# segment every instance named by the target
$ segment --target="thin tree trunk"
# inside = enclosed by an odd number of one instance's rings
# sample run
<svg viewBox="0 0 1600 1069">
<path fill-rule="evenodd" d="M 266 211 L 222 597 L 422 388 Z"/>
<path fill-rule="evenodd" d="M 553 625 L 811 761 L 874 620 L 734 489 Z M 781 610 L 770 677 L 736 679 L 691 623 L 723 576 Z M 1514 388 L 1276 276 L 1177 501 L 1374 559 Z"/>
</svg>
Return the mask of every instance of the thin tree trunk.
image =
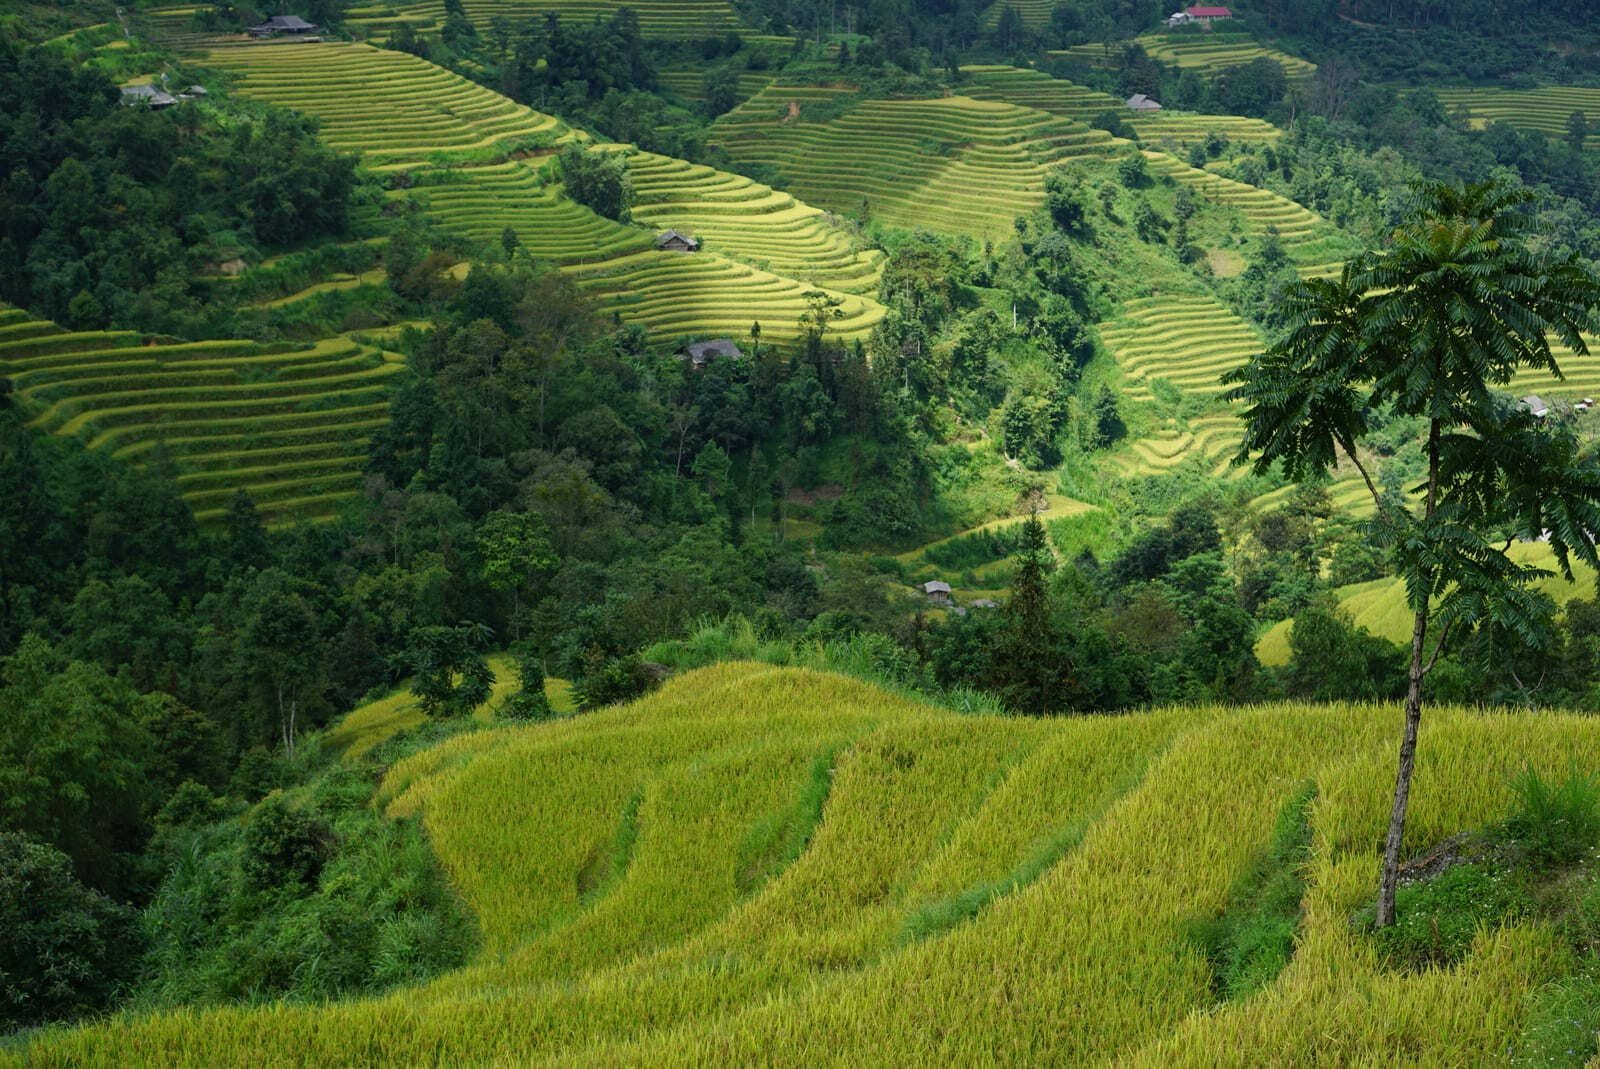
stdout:
<svg viewBox="0 0 1600 1069">
<path fill-rule="evenodd" d="M 1394 799 L 1386 840 L 1376 919 L 1377 928 L 1388 927 L 1395 922 L 1395 902 L 1404 827 L 1420 725 L 1423 675 L 1423 653 L 1428 623 L 1429 610 L 1425 607 L 1415 615 L 1412 639 L 1412 652 L 1403 736 L 1400 749 Z"/>
<path fill-rule="evenodd" d="M 1414 616 L 1408 691 L 1405 706 L 1405 723 L 1399 757 L 1394 798 L 1386 841 L 1375 922 L 1380 929 L 1395 923 L 1395 902 L 1404 829 L 1420 725 L 1423 679 L 1425 675 L 1424 650 L 1431 607 L 1426 597 Z M 1439 471 L 1439 446 L 1441 426 L 1437 419 L 1430 423 L 1428 446 L 1429 464 L 1428 488 L 1424 508 L 1425 522 L 1431 519 L 1436 506 Z"/>
</svg>

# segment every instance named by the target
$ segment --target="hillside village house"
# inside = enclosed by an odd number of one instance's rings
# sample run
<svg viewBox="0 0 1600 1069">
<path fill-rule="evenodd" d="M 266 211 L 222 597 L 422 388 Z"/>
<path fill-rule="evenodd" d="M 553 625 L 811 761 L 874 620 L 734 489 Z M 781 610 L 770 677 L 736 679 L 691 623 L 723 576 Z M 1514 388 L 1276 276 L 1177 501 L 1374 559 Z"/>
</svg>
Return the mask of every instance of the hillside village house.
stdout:
<svg viewBox="0 0 1600 1069">
<path fill-rule="evenodd" d="M 701 370 L 715 359 L 742 359 L 744 355 L 732 339 L 722 338 L 688 344 L 684 351 L 692 370 Z"/>
<path fill-rule="evenodd" d="M 1230 19 L 1233 17 L 1231 10 L 1223 6 L 1192 6 L 1168 17 L 1166 25 L 1170 28 L 1176 28 L 1188 25 L 1211 26 L 1213 22 Z"/>
<path fill-rule="evenodd" d="M 1126 106 L 1134 111 L 1157 111 L 1162 110 L 1162 105 L 1156 100 L 1142 93 L 1135 94 L 1127 99 Z"/>
<path fill-rule="evenodd" d="M 249 34 L 258 37 L 271 37 L 283 34 L 296 36 L 314 33 L 319 28 L 296 15 L 280 15 L 271 17 L 250 29 Z"/>
<path fill-rule="evenodd" d="M 952 591 L 950 585 L 942 581 L 933 580 L 923 583 L 920 588 L 930 600 L 941 604 L 949 604 L 952 599 Z"/>
<path fill-rule="evenodd" d="M 669 229 L 659 234 L 656 239 L 655 244 L 657 250 L 690 253 L 698 251 L 702 245 L 699 240 L 691 236 Z"/>
<path fill-rule="evenodd" d="M 179 102 L 179 98 L 168 93 L 162 88 L 151 84 L 124 87 L 121 91 L 121 103 L 125 106 L 144 106 L 158 110 L 173 106 Z"/>
</svg>

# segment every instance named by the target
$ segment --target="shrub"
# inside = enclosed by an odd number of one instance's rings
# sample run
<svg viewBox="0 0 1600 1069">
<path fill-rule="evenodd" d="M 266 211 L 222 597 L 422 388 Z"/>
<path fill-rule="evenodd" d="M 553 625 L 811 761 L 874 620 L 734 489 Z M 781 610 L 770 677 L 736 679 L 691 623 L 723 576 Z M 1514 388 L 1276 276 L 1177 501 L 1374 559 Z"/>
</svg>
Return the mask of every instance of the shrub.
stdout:
<svg viewBox="0 0 1600 1069">
<path fill-rule="evenodd" d="M 121 979 L 131 973 L 140 952 L 133 912 L 81 884 L 73 875 L 69 859 L 58 850 L 18 833 L 0 833 L 0 952 L 0 1032 L 60 1020 L 105 1008 L 119 991 Z"/>
<path fill-rule="evenodd" d="M 574 686 L 579 707 L 586 710 L 629 701 L 642 696 L 656 685 L 658 679 L 638 657 L 611 658 L 592 666 Z"/>
<path fill-rule="evenodd" d="M 332 845 L 330 831 L 308 814 L 290 809 L 278 795 L 261 802 L 246 824 L 240 868 L 247 881 L 257 887 L 264 888 L 294 882 L 310 885 L 315 883 Z"/>
<path fill-rule="evenodd" d="M 1537 863 L 1563 865 L 1578 862 L 1600 843 L 1600 776 L 1581 772 L 1574 766 L 1560 783 L 1551 783 L 1529 767 L 1511 782 L 1517 800 L 1502 833 L 1508 844 L 1522 851 L 1529 860 Z"/>
<path fill-rule="evenodd" d="M 499 711 L 499 715 L 507 719 L 524 720 L 543 720 L 552 718 L 553 712 L 545 691 L 545 679 L 542 660 L 532 649 L 524 647 L 516 651 L 516 667 L 518 672 L 520 688 L 518 693 L 509 698 Z"/>
<path fill-rule="evenodd" d="M 565 193 L 573 200 L 588 207 L 599 214 L 621 222 L 629 222 L 634 194 L 625 159 L 619 155 L 609 155 L 588 151 L 576 145 L 570 145 L 557 157 Z"/>
<path fill-rule="evenodd" d="M 1527 913 L 1528 900 L 1517 874 L 1491 864 L 1469 863 L 1452 866 L 1433 879 L 1400 887 L 1396 897 L 1396 923 L 1374 933 L 1381 950 L 1394 965 L 1413 968 L 1453 964 L 1465 958 L 1478 931 L 1497 927 Z"/>
</svg>

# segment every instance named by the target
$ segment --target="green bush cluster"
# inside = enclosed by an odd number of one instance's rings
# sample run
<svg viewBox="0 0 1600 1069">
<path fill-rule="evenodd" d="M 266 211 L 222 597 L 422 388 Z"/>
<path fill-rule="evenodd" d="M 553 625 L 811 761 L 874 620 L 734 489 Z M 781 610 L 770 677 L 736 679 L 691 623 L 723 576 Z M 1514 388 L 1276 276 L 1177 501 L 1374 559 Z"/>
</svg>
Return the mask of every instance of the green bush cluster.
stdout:
<svg viewBox="0 0 1600 1069">
<path fill-rule="evenodd" d="M 388 820 L 370 807 L 372 776 L 364 769 L 333 765 L 314 777 L 307 786 L 273 793 L 240 814 L 218 822 L 164 828 L 161 836 L 171 869 L 142 917 L 149 948 L 146 979 L 135 1000 L 155 1005 L 280 997 L 309 1000 L 376 992 L 463 964 L 476 942 L 473 922 L 448 885 L 415 820 Z"/>
</svg>

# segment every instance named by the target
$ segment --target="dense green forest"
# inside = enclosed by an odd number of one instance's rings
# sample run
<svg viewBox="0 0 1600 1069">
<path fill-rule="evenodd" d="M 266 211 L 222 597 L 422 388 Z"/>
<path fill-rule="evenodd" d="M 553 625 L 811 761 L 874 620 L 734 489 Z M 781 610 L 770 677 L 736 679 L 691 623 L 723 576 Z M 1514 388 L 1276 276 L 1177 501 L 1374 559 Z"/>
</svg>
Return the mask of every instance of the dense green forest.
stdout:
<svg viewBox="0 0 1600 1069">
<path fill-rule="evenodd" d="M 378 992 L 463 964 L 480 938 L 414 819 L 388 821 L 367 803 L 384 769 L 431 744 L 482 727 L 469 716 L 500 685 L 499 718 L 550 718 L 545 677 L 567 680 L 584 712 L 644 694 L 670 672 L 732 655 L 821 662 L 959 708 L 1056 717 L 1178 704 L 1399 699 L 1407 689 L 1407 650 L 1355 624 L 1340 591 L 1401 575 L 1365 517 L 1335 503 L 1333 484 L 1197 461 L 1157 470 L 1118 466 L 1134 443 L 1211 411 L 1163 378 L 1137 392 L 1101 334 L 1130 300 L 1175 293 L 1211 300 L 1266 344 L 1285 337 L 1285 291 L 1307 266 L 1385 245 L 1421 178 L 1529 191 L 1538 250 L 1591 264 L 1600 259 L 1600 162 L 1578 111 L 1566 137 L 1469 116 L 1435 91 L 1492 79 L 1502 88 L 1600 84 L 1591 3 L 1501 5 L 1280 0 L 1241 11 L 1237 29 L 1318 64 L 1302 79 L 1270 57 L 1215 70 L 1162 62 L 1142 42 L 1170 12 L 1152 0 L 1067 0 L 1030 25 L 1010 7 L 946 0 L 735 5 L 746 29 L 664 41 L 627 9 L 604 18 L 472 18 L 472 0 L 446 0 L 437 30 L 402 22 L 375 40 L 559 118 L 589 140 L 523 146 L 516 157 L 551 158 L 537 183 L 620 227 L 637 207 L 627 162 L 582 147 L 612 140 L 782 186 L 780 167 L 735 159 L 715 124 L 745 100 L 744 75 L 850 89 L 852 101 L 936 101 L 974 89 L 972 65 L 1020 65 L 1119 98 L 1146 92 L 1176 111 L 1266 120 L 1282 135 L 1159 139 L 1113 108 L 1091 123 L 1132 148 L 1051 168 L 1007 233 L 984 237 L 830 210 L 827 221 L 881 261 L 881 321 L 865 336 L 841 335 L 837 297 L 809 282 L 793 342 L 740 334 L 740 356 L 693 365 L 673 337 L 630 322 L 572 271 L 532 254 L 511 226 L 494 239 L 452 228 L 404 193 L 415 176 L 329 147 L 317 120 L 269 103 L 142 23 L 154 68 L 64 39 L 118 16 L 84 0 L 0 20 L 0 302 L 74 332 L 139 331 L 128 352 L 169 340 L 372 341 L 404 365 L 384 388 L 387 417 L 360 458 L 363 486 L 327 523 L 273 524 L 245 491 L 203 523 L 182 496 L 184 472 L 162 446 L 118 458 L 84 435 L 46 433 L 31 385 L 56 354 L 29 350 L 0 381 L 0 930 L 0 1033 L 112 1010 Z M 1538 643 L 1484 621 L 1438 659 L 1432 699 L 1600 710 L 1600 604 L 1585 590 L 1529 593 Z M 354 706 L 399 688 L 418 695 L 425 723 L 349 761 L 318 736 Z M 1289 200 L 1325 220 L 1306 250 L 1172 175 L 1181 166 Z M 1388 501 L 1401 501 L 1427 470 L 1416 413 L 1374 411 L 1368 445 Z M 163 75 L 208 93 L 167 110 L 122 106 L 121 83 Z M 274 11 L 225 4 L 166 21 L 198 35 L 239 29 Z M 330 35 L 368 36 L 346 4 L 303 7 Z M 938 576 L 982 596 L 951 607 L 920 589 Z M 1264 664 L 1263 634 L 1293 620 L 1286 657 Z M 514 685 L 488 667 L 504 651 L 517 668 Z M 504 157 L 455 160 L 463 173 Z"/>
</svg>

